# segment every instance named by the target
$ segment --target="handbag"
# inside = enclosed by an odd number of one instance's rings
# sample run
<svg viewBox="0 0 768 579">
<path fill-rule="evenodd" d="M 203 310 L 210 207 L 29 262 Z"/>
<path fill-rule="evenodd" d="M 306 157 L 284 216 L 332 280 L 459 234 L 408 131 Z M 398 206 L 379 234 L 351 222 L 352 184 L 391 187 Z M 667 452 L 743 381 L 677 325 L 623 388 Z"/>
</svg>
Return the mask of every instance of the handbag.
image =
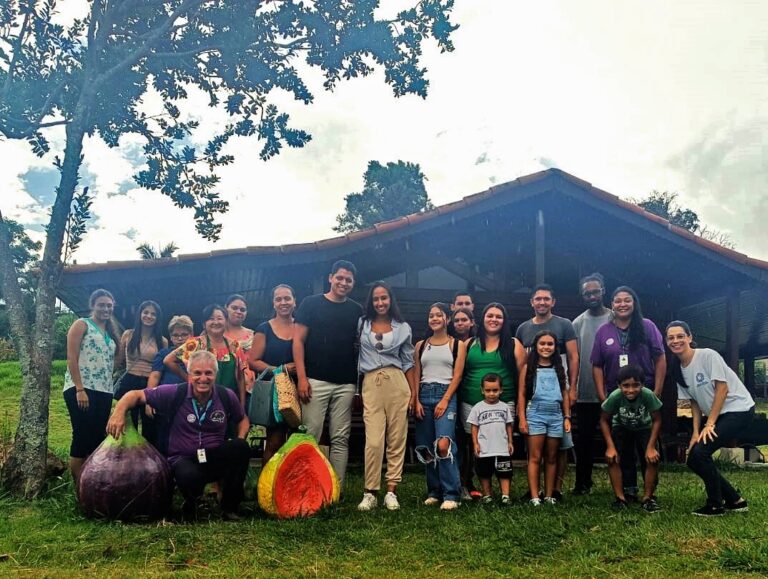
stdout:
<svg viewBox="0 0 768 579">
<path fill-rule="evenodd" d="M 297 388 L 290 376 L 288 372 L 285 371 L 283 365 L 275 369 L 273 377 L 278 404 L 278 410 L 290 428 L 297 428 L 301 423 L 301 406 L 299 402 Z"/>
<path fill-rule="evenodd" d="M 271 371 L 267 368 L 257 376 L 252 388 L 250 398 L 248 410 L 248 417 L 251 424 L 265 426 L 269 426 L 271 422 L 270 417 L 271 417 L 273 390 L 273 380 L 265 380 L 264 377 Z"/>
</svg>

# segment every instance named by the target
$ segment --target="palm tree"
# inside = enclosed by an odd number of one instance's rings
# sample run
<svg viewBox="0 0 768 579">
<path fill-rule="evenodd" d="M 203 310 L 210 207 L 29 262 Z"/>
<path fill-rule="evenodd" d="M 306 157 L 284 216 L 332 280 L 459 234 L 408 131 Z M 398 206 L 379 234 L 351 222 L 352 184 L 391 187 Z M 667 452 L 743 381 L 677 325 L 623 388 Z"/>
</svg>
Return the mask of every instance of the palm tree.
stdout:
<svg viewBox="0 0 768 579">
<path fill-rule="evenodd" d="M 143 260 L 150 260 L 174 257 L 172 256 L 180 248 L 172 241 L 163 247 L 158 246 L 156 249 L 147 243 L 143 243 L 136 247 L 136 249 Z"/>
</svg>

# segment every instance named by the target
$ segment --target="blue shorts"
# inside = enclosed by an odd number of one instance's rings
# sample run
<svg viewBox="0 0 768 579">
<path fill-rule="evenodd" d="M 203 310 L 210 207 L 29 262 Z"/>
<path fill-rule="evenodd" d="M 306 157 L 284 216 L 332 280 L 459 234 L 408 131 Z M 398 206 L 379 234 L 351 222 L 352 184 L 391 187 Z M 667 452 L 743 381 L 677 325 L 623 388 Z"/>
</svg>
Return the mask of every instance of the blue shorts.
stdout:
<svg viewBox="0 0 768 579">
<path fill-rule="evenodd" d="M 562 408 L 559 402 L 538 402 L 530 401 L 526 409 L 526 418 L 528 425 L 528 432 L 529 436 L 544 435 L 551 438 L 563 438 L 564 434 L 564 422 Z"/>
</svg>

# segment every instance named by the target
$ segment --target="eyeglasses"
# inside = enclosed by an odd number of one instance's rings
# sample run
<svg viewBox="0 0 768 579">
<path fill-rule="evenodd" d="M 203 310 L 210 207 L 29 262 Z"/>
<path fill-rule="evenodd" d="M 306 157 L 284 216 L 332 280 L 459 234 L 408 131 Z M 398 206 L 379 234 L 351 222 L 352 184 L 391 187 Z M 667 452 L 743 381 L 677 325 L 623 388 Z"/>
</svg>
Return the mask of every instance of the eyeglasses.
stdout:
<svg viewBox="0 0 768 579">
<path fill-rule="evenodd" d="M 584 291 L 582 294 L 583 297 L 587 297 L 598 296 L 602 294 L 604 290 L 600 289 L 596 289 L 598 290 L 592 290 Z"/>
<path fill-rule="evenodd" d="M 384 346 L 382 342 L 383 338 L 384 337 L 382 333 L 375 333 L 374 336 L 376 343 L 374 344 L 375 350 L 379 351 L 383 350 Z"/>
</svg>

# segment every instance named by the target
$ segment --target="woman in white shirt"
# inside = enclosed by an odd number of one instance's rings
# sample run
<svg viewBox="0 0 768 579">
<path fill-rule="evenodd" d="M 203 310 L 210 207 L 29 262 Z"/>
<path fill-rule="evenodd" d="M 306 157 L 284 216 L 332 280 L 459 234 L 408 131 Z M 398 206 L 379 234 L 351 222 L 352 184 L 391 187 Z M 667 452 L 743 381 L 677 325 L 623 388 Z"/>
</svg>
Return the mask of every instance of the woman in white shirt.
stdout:
<svg viewBox="0 0 768 579">
<path fill-rule="evenodd" d="M 672 375 L 678 385 L 678 398 L 690 400 L 693 422 L 693 433 L 690 441 L 687 464 L 704 482 L 707 495 L 707 503 L 692 513 L 701 516 L 716 516 L 731 512 L 742 512 L 748 510 L 747 502 L 739 493 L 718 471 L 712 458 L 713 453 L 741 434 L 750 423 L 754 415 L 755 402 L 736 374 L 715 350 L 695 348 L 690 328 L 687 323 L 679 320 L 669 323 L 666 329 L 666 343 L 676 358 L 671 366 Z M 702 427 L 702 416 L 706 419 Z"/>
</svg>

